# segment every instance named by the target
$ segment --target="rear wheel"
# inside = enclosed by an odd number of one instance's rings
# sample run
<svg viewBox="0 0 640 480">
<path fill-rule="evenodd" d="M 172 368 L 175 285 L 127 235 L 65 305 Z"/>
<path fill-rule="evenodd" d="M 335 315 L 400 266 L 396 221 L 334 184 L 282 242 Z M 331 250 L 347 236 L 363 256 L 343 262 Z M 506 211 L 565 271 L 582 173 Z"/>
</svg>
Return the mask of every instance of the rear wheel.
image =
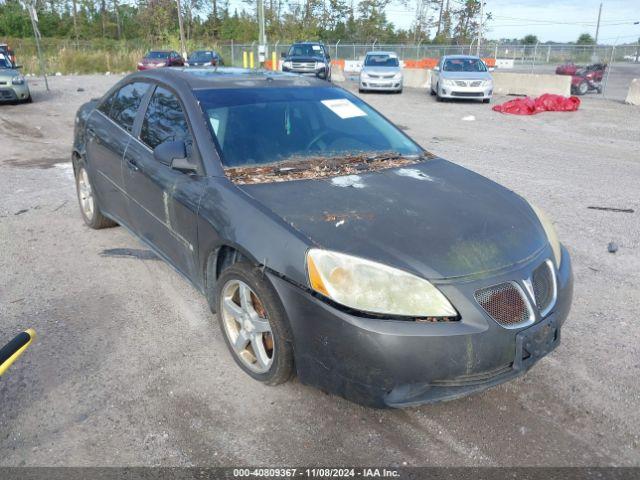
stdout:
<svg viewBox="0 0 640 480">
<path fill-rule="evenodd" d="M 238 365 L 249 375 L 255 379 L 268 385 L 277 385 L 285 382 L 293 375 L 293 354 L 292 337 L 284 309 L 277 294 L 262 271 L 247 262 L 239 262 L 224 270 L 217 282 L 218 318 L 226 343 Z"/>
<path fill-rule="evenodd" d="M 80 207 L 81 214 L 85 223 L 91 228 L 96 229 L 106 228 L 116 226 L 117 224 L 102 214 L 89 177 L 85 163 L 80 163 L 76 169 L 76 179 L 77 195 Z"/>
</svg>

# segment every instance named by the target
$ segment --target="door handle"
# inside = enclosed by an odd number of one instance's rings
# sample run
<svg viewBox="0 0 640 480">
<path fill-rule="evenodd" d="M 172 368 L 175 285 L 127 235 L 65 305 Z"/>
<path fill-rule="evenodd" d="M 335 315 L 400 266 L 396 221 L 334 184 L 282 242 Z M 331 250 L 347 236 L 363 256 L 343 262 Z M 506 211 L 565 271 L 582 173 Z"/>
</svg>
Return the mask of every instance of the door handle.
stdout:
<svg viewBox="0 0 640 480">
<path fill-rule="evenodd" d="M 139 171 L 139 167 L 135 159 L 131 158 L 127 158 L 126 160 L 128 168 L 133 171 Z"/>
</svg>

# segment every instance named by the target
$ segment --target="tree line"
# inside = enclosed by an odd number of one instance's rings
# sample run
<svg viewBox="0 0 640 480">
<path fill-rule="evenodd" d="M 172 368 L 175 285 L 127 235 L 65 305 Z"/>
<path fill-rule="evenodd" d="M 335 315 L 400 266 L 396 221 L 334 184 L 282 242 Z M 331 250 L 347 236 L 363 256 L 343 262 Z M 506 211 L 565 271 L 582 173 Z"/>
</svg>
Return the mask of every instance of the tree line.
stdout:
<svg viewBox="0 0 640 480">
<path fill-rule="evenodd" d="M 480 0 L 264 0 L 266 30 L 268 41 L 291 41 L 309 39 L 348 43 L 415 43 L 468 44 L 477 34 L 480 24 Z M 62 38 L 77 40 L 143 40 L 147 43 L 168 43 L 179 35 L 177 0 L 33 0 L 39 19 L 39 28 L 43 37 Z M 246 0 L 232 5 L 228 0 L 180 0 L 187 41 L 224 41 L 249 42 L 258 41 L 257 1 Z M 33 35 L 30 19 L 23 0 L 0 0 L 0 37 L 25 38 Z M 392 8 L 396 16 L 405 15 L 411 18 L 410 27 L 404 29 L 396 27 L 385 12 Z M 485 20 L 491 20 L 491 14 L 487 12 Z"/>
</svg>

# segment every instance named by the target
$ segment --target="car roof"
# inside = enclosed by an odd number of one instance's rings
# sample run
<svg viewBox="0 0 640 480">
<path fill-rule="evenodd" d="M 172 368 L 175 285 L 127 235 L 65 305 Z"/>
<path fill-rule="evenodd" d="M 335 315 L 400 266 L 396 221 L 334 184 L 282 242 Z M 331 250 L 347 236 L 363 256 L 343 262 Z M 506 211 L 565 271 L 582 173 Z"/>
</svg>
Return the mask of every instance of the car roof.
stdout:
<svg viewBox="0 0 640 480">
<path fill-rule="evenodd" d="M 175 50 L 165 50 L 161 49 L 159 50 L 150 50 L 146 53 L 170 53 L 174 51 Z"/>
<path fill-rule="evenodd" d="M 323 42 L 315 41 L 302 41 L 300 42 L 295 42 L 291 45 L 324 45 L 324 43 Z"/>
<path fill-rule="evenodd" d="M 326 81 L 311 77 L 304 77 L 297 74 L 258 69 L 245 69 L 232 67 L 204 68 L 178 68 L 174 67 L 139 72 L 131 74 L 128 78 L 146 78 L 164 82 L 169 84 L 185 82 L 191 90 L 226 88 L 286 87 L 335 87 Z"/>
<path fill-rule="evenodd" d="M 478 56 L 470 55 L 447 55 L 443 57 L 447 59 L 479 59 L 479 57 Z"/>
<path fill-rule="evenodd" d="M 369 55 L 382 55 L 393 56 L 391 55 L 397 56 L 397 53 L 392 51 L 370 51 L 366 53 L 367 57 Z"/>
</svg>

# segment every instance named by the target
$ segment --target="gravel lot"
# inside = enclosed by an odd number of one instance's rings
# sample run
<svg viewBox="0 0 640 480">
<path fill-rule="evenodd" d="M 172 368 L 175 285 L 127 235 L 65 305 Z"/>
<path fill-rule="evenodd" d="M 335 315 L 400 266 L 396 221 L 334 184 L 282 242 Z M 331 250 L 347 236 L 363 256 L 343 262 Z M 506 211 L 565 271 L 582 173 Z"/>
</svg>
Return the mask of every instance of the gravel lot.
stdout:
<svg viewBox="0 0 640 480">
<path fill-rule="evenodd" d="M 637 320 L 640 300 L 640 108 L 589 95 L 578 112 L 521 117 L 499 115 L 480 103 L 437 103 L 426 92 L 408 89 L 401 95 L 365 94 L 365 98 L 431 151 L 504 184 L 548 210 L 573 258 L 576 284 L 573 310 L 563 330 L 563 343 L 523 378 L 465 399 L 401 411 L 367 409 L 294 382 L 276 388 L 261 386 L 236 367 L 203 297 L 122 228 L 93 231 L 84 226 L 78 210 L 69 160 L 75 111 L 85 100 L 102 94 L 119 76 L 87 76 L 51 78 L 52 92 L 45 95 L 41 81 L 32 82 L 35 100 L 31 105 L 0 106 L 0 339 L 7 340 L 23 328 L 35 327 L 40 338 L 0 382 L 0 465 L 116 465 L 398 465 L 640 465 L 640 325 Z M 606 206 L 635 209 L 633 214 L 589 210 L 587 206 Z M 620 245 L 616 255 L 606 252 L 610 240 Z"/>
</svg>

